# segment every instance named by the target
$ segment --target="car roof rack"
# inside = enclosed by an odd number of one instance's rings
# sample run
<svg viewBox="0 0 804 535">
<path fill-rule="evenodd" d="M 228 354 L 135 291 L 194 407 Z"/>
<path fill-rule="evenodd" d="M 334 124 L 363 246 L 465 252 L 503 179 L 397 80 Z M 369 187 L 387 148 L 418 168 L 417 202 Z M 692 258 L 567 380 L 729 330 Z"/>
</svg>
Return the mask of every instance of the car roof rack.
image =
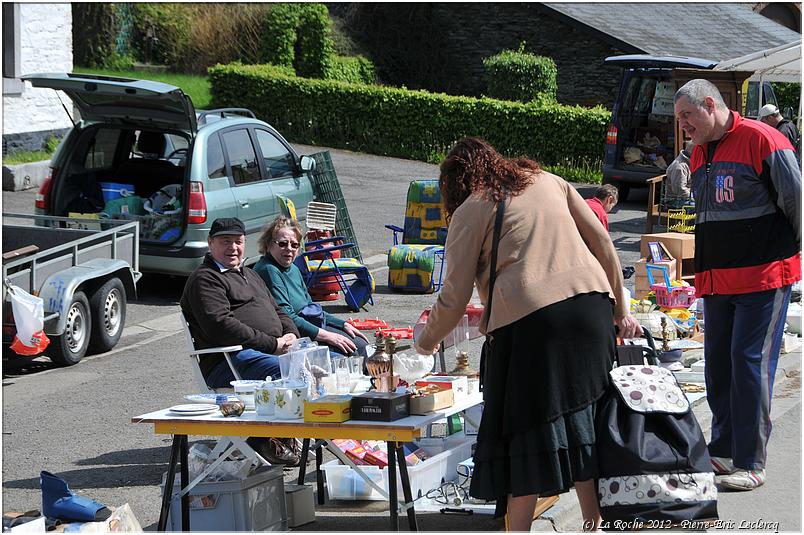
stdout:
<svg viewBox="0 0 804 535">
<path fill-rule="evenodd" d="M 246 108 L 217 108 L 219 109 L 207 110 L 200 110 L 197 119 L 198 124 L 206 124 L 206 117 L 211 116 L 218 116 L 221 118 L 227 117 L 227 114 L 232 115 L 247 116 L 256 119 L 255 114 L 250 110 Z"/>
</svg>

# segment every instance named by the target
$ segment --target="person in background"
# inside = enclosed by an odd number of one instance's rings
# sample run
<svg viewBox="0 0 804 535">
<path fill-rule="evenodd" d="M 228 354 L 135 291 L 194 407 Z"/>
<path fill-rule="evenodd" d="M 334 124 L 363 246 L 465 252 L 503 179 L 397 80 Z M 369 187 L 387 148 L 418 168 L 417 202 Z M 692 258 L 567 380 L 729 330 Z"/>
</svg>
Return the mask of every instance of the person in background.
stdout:
<svg viewBox="0 0 804 535">
<path fill-rule="evenodd" d="M 679 154 L 670 165 L 666 168 L 666 178 L 663 204 L 669 208 L 680 208 L 683 206 L 694 205 L 694 201 L 692 197 L 690 168 L 689 169 L 690 156 L 693 145 L 691 141 L 686 141 L 684 147 Z"/>
<path fill-rule="evenodd" d="M 757 121 L 746 120 L 738 113 L 727 108 L 717 87 L 707 80 L 694 79 L 682 86 L 674 95 L 674 112 L 680 126 L 695 145 L 689 160 L 696 203 L 695 252 L 694 262 L 696 297 L 703 297 L 706 325 L 705 350 L 707 399 L 713 415 L 711 438 L 708 448 L 718 484 L 729 489 L 752 490 L 764 484 L 768 441 L 771 430 L 770 411 L 774 379 L 792 284 L 801 279 L 801 172 L 791 142 L 779 131 Z"/>
<path fill-rule="evenodd" d="M 306 337 L 328 346 L 337 354 L 350 356 L 355 354 L 365 357 L 368 340 L 365 335 L 350 324 L 335 316 L 323 311 L 319 305 L 314 303 L 308 291 L 301 272 L 293 262 L 300 252 L 302 232 L 299 222 L 283 216 L 279 216 L 266 226 L 258 240 L 258 249 L 262 256 L 254 267 L 254 271 L 262 278 L 277 303 L 292 319 L 302 337 Z"/>
<path fill-rule="evenodd" d="M 471 137 L 458 141 L 441 165 L 439 183 L 443 205 L 450 223 L 446 242 L 446 279 L 426 324 L 413 343 L 417 353 L 431 355 L 463 316 L 476 284 L 483 305 L 489 304 L 490 261 L 497 201 L 505 202 L 490 316 L 482 318 L 481 331 L 492 335 L 492 352 L 481 364 L 485 406 L 479 430 L 470 494 L 477 498 L 497 501 L 496 517 L 508 512 L 510 531 L 530 531 L 537 496 L 552 496 L 576 488 L 585 526 L 594 530 L 600 522 L 596 485 L 597 469 L 594 422 L 596 403 L 606 391 L 615 350 L 615 323 L 623 337 L 636 337 L 639 326 L 624 299 L 620 264 L 611 238 L 574 188 L 561 178 L 541 170 L 537 163 L 526 159 L 506 160 L 484 140 Z"/>
<path fill-rule="evenodd" d="M 181 309 L 187 321 L 197 349 L 236 345 L 240 345 L 244 348 L 232 357 L 233 365 L 243 379 L 263 380 L 280 377 L 278 354 L 286 353 L 297 339 L 299 333 L 290 317 L 278 306 L 258 275 L 243 265 L 245 254 L 245 232 L 243 223 L 238 218 L 218 218 L 212 222 L 208 238 L 209 251 L 200 265 L 188 278 L 180 302 Z M 272 464 L 292 466 L 299 464 L 298 444 L 295 439 L 258 438 L 252 436 L 247 443 Z M 235 378 L 225 359 L 218 354 L 201 356 L 200 367 L 207 384 L 212 388 L 228 388 Z"/>
<path fill-rule="evenodd" d="M 793 122 L 783 117 L 776 106 L 772 104 L 767 104 L 760 108 L 759 117 L 760 121 L 775 128 L 787 137 L 791 144 L 794 148 L 800 161 L 801 155 L 800 136 Z"/>
<path fill-rule="evenodd" d="M 618 190 L 613 184 L 605 184 L 597 188 L 592 198 L 586 200 L 586 202 L 607 231 L 609 230 L 608 219 L 608 214 L 616 205 L 618 201 Z"/>
</svg>

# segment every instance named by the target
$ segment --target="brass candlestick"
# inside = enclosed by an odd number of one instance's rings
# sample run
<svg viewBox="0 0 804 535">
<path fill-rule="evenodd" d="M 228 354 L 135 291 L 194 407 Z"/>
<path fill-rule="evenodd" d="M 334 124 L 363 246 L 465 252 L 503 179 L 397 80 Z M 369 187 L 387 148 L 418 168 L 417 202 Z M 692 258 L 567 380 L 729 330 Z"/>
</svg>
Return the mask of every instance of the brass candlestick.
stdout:
<svg viewBox="0 0 804 535">
<path fill-rule="evenodd" d="M 464 351 L 456 353 L 456 366 L 450 373 L 450 375 L 461 376 L 474 376 L 479 375 L 477 371 L 470 367 L 469 362 L 468 353 Z"/>
</svg>

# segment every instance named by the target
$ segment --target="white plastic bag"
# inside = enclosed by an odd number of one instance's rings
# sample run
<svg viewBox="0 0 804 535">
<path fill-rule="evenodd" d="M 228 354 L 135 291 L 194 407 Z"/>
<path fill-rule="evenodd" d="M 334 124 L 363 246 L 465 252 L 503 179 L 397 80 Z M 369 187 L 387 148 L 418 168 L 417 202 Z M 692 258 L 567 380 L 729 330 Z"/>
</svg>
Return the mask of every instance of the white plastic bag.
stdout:
<svg viewBox="0 0 804 535">
<path fill-rule="evenodd" d="M 40 353 L 48 346 L 50 341 L 43 331 L 43 323 L 44 315 L 42 299 L 30 294 L 18 286 L 11 285 L 8 293 L 11 302 L 17 333 L 11 346 L 12 350 L 21 355 L 35 355 Z"/>
</svg>

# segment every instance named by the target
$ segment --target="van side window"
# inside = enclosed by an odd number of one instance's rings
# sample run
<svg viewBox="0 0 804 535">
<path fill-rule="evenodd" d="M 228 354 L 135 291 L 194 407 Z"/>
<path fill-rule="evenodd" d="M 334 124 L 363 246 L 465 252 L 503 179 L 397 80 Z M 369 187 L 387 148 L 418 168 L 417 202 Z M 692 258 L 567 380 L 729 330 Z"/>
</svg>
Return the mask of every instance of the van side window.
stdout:
<svg viewBox="0 0 804 535">
<path fill-rule="evenodd" d="M 262 154 L 266 169 L 269 171 L 271 178 L 291 177 L 293 173 L 294 163 L 294 157 L 282 143 L 273 135 L 268 131 L 256 129 L 257 138 Z"/>
<path fill-rule="evenodd" d="M 235 184 L 243 184 L 262 180 L 256 154 L 247 130 L 242 129 L 221 133 L 222 137 L 227 153 L 232 174 Z"/>
<path fill-rule="evenodd" d="M 226 177 L 225 162 L 222 146 L 219 136 L 215 134 L 208 139 L 207 156 L 207 170 L 209 179 Z"/>
<path fill-rule="evenodd" d="M 114 157 L 121 133 L 120 129 L 102 128 L 96 131 L 87 148 L 87 152 L 84 159 L 84 166 L 87 170 L 110 168 L 114 163 Z"/>
</svg>

